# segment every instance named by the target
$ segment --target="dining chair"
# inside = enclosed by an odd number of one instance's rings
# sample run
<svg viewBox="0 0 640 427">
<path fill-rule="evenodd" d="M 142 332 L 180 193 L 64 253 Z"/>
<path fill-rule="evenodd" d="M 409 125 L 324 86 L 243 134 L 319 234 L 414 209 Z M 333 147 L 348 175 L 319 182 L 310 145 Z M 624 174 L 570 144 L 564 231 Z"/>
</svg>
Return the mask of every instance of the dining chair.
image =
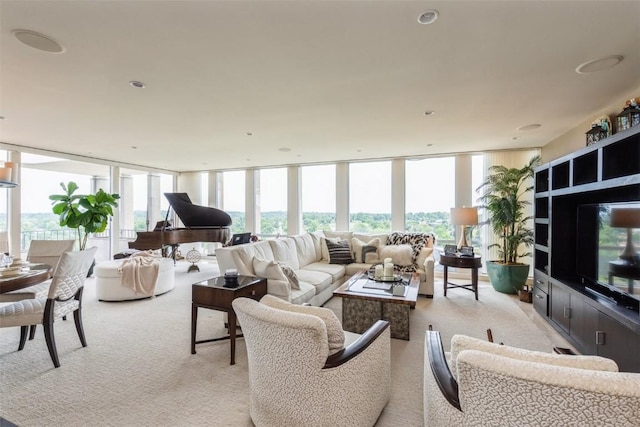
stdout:
<svg viewBox="0 0 640 427">
<path fill-rule="evenodd" d="M 43 263 L 51 266 L 54 274 L 62 253 L 73 250 L 75 240 L 32 240 L 27 255 L 27 261 L 34 263 Z M 50 280 L 22 289 L 0 294 L 0 303 L 5 302 L 13 302 L 25 299 L 36 298 L 47 298 L 49 288 L 51 281 Z"/>
<path fill-rule="evenodd" d="M 94 259 L 97 248 L 94 247 L 83 251 L 73 252 L 65 252 L 62 256 L 52 279 L 47 298 L 25 299 L 0 307 L 0 328 L 20 326 L 21 330 L 18 352 L 24 349 L 27 338 L 29 326 L 43 324 L 48 351 L 53 363 L 56 368 L 60 366 L 55 341 L 53 325 L 56 320 L 73 313 L 76 329 L 83 348 L 87 346 L 82 323 L 82 295 L 87 274 Z"/>
</svg>

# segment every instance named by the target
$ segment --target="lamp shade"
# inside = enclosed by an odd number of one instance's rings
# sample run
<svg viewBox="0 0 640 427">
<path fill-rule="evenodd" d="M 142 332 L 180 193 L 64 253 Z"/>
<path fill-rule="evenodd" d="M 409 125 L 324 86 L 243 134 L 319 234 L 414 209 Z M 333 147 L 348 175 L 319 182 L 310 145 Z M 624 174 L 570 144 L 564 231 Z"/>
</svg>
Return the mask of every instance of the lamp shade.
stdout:
<svg viewBox="0 0 640 427">
<path fill-rule="evenodd" d="M 452 225 L 474 225 L 478 224 L 478 212 L 476 207 L 462 207 L 460 208 L 451 208 L 450 213 L 450 221 Z"/>
<path fill-rule="evenodd" d="M 614 208 L 611 210 L 610 225 L 611 227 L 620 228 L 640 228 L 640 208 Z"/>
</svg>

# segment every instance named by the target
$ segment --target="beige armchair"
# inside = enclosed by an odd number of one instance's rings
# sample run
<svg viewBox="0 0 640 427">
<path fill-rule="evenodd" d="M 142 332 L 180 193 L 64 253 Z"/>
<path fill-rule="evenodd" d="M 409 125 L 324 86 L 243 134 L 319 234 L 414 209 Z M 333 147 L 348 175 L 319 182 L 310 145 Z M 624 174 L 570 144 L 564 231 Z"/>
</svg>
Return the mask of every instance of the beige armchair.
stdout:
<svg viewBox="0 0 640 427">
<path fill-rule="evenodd" d="M 560 355 L 525 350 L 491 343 L 465 336 L 453 336 L 451 345 L 450 362 L 444 352 L 439 332 L 427 331 L 425 343 L 424 388 L 424 421 L 426 426 L 498 426 L 502 427 L 519 426 L 564 425 L 587 426 L 638 426 L 640 402 L 640 373 L 617 373 L 617 365 L 611 360 L 595 356 L 580 356 Z"/>
<path fill-rule="evenodd" d="M 250 390 L 250 416 L 256 426 L 373 426 L 390 397 L 390 333 L 387 321 L 378 321 L 353 343 L 331 355 L 327 325 L 323 319 L 315 315 L 303 313 L 304 307 L 296 305 L 296 312 L 275 308 L 248 298 L 239 298 L 233 301 L 233 306 L 244 334 L 248 355 Z M 330 310 L 317 307 L 308 307 L 315 310 Z"/>
</svg>

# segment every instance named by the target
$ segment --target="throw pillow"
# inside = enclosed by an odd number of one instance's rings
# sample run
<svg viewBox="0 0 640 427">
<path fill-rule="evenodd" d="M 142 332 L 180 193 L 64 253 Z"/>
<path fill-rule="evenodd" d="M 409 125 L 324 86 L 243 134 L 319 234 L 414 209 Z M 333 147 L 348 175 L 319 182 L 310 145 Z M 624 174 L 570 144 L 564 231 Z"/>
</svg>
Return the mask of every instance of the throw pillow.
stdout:
<svg viewBox="0 0 640 427">
<path fill-rule="evenodd" d="M 416 262 L 418 267 L 419 268 L 423 269 L 427 258 L 432 254 L 434 249 L 431 247 L 423 247 L 420 251 Z"/>
<path fill-rule="evenodd" d="M 288 298 L 291 292 L 291 284 L 279 265 L 275 261 L 269 260 L 264 260 L 257 258 L 253 258 L 253 267 L 256 276 L 263 277 L 268 279 L 268 283 L 267 285 L 269 293 L 284 298 Z"/>
<path fill-rule="evenodd" d="M 365 257 L 366 253 L 371 252 L 376 252 L 380 244 L 380 239 L 376 238 L 366 242 L 354 237 L 352 240 L 352 246 L 355 262 L 362 263 L 366 262 Z M 366 252 L 362 251 L 366 247 L 368 248 Z"/>
<path fill-rule="evenodd" d="M 343 349 L 345 340 L 344 332 L 341 324 L 334 312 L 327 308 L 293 304 L 268 294 L 259 301 L 263 304 L 276 309 L 292 312 L 313 315 L 318 317 L 325 322 L 327 333 L 327 338 L 329 349 L 329 354 L 333 354 Z"/>
<path fill-rule="evenodd" d="M 330 240 L 335 243 L 336 242 L 340 240 L 339 238 L 323 238 L 325 237 L 321 238 L 321 259 L 324 260 L 328 261 L 329 259 L 329 255 L 327 245 L 327 240 Z"/>
<path fill-rule="evenodd" d="M 283 273 L 286 277 L 290 284 L 292 289 L 300 290 L 299 280 L 295 272 L 292 268 L 285 264 L 279 263 L 280 268 L 281 268 Z"/>
<path fill-rule="evenodd" d="M 362 263 L 366 263 L 368 258 L 370 261 L 368 262 L 377 262 L 378 258 L 377 253 L 378 248 L 379 247 L 375 246 L 366 245 L 362 247 Z"/>
<path fill-rule="evenodd" d="M 412 246 L 408 244 L 401 244 L 399 245 L 386 245 L 381 249 L 379 257 L 380 259 L 391 258 L 393 263 L 398 266 L 406 266 L 413 265 L 413 257 Z"/>
<path fill-rule="evenodd" d="M 340 240 L 335 243 L 329 239 L 326 239 L 326 242 L 329 254 L 329 264 L 349 264 L 354 262 L 349 245 L 349 242 L 345 240 Z"/>
</svg>

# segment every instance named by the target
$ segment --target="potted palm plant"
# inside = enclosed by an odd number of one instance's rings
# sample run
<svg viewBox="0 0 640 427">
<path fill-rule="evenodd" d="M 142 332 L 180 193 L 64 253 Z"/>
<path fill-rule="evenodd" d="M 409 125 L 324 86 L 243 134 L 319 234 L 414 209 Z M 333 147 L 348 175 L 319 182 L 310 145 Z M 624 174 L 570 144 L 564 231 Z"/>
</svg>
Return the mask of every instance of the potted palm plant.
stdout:
<svg viewBox="0 0 640 427">
<path fill-rule="evenodd" d="M 67 184 L 59 183 L 65 194 L 51 195 L 49 197 L 53 204 L 52 211 L 59 216 L 59 224 L 70 228 L 77 229 L 79 250 L 85 250 L 89 234 L 94 233 L 99 233 L 105 231 L 109 220 L 113 215 L 113 208 L 118 208 L 117 200 L 121 197 L 117 194 L 110 194 L 101 189 L 94 194 L 74 194 L 79 187 L 74 181 Z"/>
<path fill-rule="evenodd" d="M 478 200 L 481 204 L 480 208 L 486 210 L 488 217 L 482 224 L 490 225 L 492 230 L 500 239 L 500 243 L 491 244 L 488 248 L 497 247 L 499 259 L 486 262 L 487 273 L 494 289 L 500 292 L 513 294 L 523 289 L 527 279 L 530 265 L 518 261 L 521 257 L 531 256 L 530 251 L 521 251 L 521 247 L 529 248 L 534 242 L 534 234 L 532 229 L 528 227 L 527 223 L 533 217 L 525 215 L 525 206 L 532 204 L 525 195 L 533 190 L 533 185 L 528 182 L 534 175 L 534 168 L 540 164 L 540 156 L 534 156 L 523 168 L 509 168 L 497 165 L 489 168 L 489 174 L 486 179 L 476 190 L 482 194 Z"/>
</svg>

